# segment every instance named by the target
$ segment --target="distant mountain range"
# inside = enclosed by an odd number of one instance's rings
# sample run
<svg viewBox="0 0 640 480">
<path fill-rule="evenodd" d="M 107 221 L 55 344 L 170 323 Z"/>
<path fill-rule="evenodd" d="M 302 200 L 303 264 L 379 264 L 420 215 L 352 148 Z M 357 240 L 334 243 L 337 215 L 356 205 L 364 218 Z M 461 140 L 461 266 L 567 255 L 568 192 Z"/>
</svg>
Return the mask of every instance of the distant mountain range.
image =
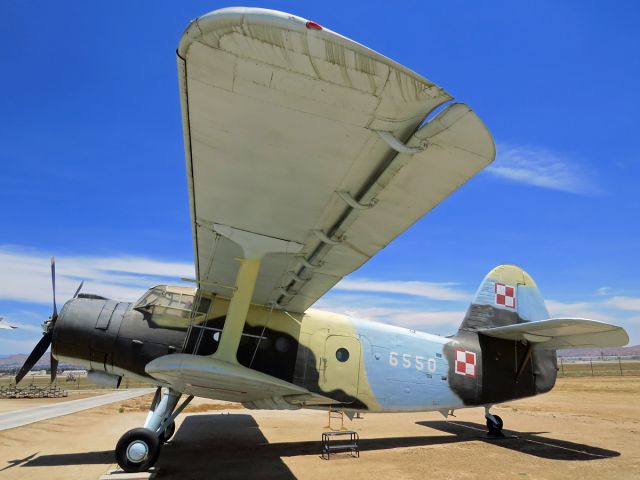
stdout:
<svg viewBox="0 0 640 480">
<path fill-rule="evenodd" d="M 18 368 L 24 363 L 28 356 L 27 354 L 16 354 L 12 355 L 8 355 L 0 357 L 0 368 L 6 369 L 15 367 Z M 50 357 L 48 351 L 42 358 L 34 367 L 34 369 L 46 369 L 50 368 Z"/>
<path fill-rule="evenodd" d="M 635 346 L 608 348 L 573 349 L 558 350 L 558 357 L 589 357 L 612 356 L 623 356 L 640 355 L 640 345 Z"/>
</svg>

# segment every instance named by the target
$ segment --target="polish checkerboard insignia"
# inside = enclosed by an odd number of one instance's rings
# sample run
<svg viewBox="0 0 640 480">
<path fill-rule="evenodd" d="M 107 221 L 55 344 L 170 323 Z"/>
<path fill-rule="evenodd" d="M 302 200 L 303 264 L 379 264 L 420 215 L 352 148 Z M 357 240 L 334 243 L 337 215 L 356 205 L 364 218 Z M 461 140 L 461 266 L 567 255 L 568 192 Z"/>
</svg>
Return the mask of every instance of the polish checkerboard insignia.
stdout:
<svg viewBox="0 0 640 480">
<path fill-rule="evenodd" d="M 476 377 L 476 353 L 462 350 L 455 350 L 455 373 L 458 374 L 472 377 Z"/>
<path fill-rule="evenodd" d="M 500 283 L 495 283 L 495 301 L 496 305 L 501 305 L 512 309 L 516 309 L 516 291 L 515 287 Z"/>
</svg>

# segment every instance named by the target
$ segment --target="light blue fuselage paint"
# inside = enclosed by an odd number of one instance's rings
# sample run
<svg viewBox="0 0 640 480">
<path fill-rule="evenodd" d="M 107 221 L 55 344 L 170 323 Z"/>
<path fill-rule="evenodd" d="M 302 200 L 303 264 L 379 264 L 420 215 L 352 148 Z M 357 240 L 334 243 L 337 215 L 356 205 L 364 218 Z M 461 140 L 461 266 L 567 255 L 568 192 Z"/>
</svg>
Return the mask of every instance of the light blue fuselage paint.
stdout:
<svg viewBox="0 0 640 480">
<path fill-rule="evenodd" d="M 449 366 L 444 351 L 444 346 L 453 340 L 448 338 L 403 328 L 351 318 L 362 345 L 362 357 L 367 378 L 372 392 L 384 411 L 415 411 L 440 410 L 463 407 L 463 401 L 450 389 L 448 379 Z"/>
</svg>

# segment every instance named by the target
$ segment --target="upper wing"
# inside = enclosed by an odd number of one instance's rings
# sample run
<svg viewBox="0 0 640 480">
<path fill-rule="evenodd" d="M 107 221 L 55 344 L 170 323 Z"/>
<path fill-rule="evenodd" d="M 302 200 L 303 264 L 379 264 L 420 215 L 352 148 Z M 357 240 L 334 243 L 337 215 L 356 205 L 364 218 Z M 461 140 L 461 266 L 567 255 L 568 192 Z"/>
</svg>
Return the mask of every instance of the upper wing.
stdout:
<svg viewBox="0 0 640 480">
<path fill-rule="evenodd" d="M 302 244 L 301 254 L 271 254 L 264 257 L 253 296 L 253 304 L 271 304 L 298 312 L 304 311 L 345 275 L 356 269 L 495 158 L 493 138 L 476 115 L 463 104 L 451 104 L 419 129 L 426 116 L 452 97 L 428 80 L 385 57 L 330 30 L 310 28 L 304 19 L 283 13 L 260 9 L 232 8 L 215 11 L 193 21 L 183 35 L 177 52 L 196 266 L 200 289 L 227 296 L 236 276 L 241 249 L 230 240 L 215 233 L 214 223 Z"/>
<path fill-rule="evenodd" d="M 479 330 L 478 333 L 493 337 L 517 341 L 526 340 L 536 344 L 538 348 L 547 349 L 600 347 L 615 347 L 627 345 L 629 337 L 623 328 L 599 321 L 576 318 L 550 319 Z"/>
</svg>

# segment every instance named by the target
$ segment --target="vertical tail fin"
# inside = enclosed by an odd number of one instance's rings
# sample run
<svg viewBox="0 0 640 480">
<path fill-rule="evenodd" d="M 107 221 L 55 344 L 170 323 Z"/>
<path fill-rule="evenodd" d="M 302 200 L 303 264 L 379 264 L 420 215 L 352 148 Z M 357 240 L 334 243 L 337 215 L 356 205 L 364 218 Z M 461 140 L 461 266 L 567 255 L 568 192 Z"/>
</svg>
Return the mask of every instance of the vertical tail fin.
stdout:
<svg viewBox="0 0 640 480">
<path fill-rule="evenodd" d="M 549 315 L 541 295 L 534 280 L 522 268 L 512 265 L 501 265 L 490 271 L 481 284 L 471 305 L 460 327 L 460 331 L 475 331 L 492 327 L 504 326 L 532 321 L 548 319 Z"/>
<path fill-rule="evenodd" d="M 475 353 L 478 360 L 478 375 L 475 383 L 460 375 L 451 375 L 451 387 L 467 404 L 487 404 L 496 403 L 510 399 L 521 398 L 549 391 L 555 383 L 557 371 L 556 354 L 554 350 L 533 350 L 534 344 L 510 339 L 499 338 L 482 334 L 488 329 L 532 322 L 548 319 L 549 315 L 541 295 L 533 279 L 521 268 L 511 265 L 502 265 L 495 268 L 485 277 L 472 302 L 455 338 L 456 343 L 454 348 Z"/>
</svg>

